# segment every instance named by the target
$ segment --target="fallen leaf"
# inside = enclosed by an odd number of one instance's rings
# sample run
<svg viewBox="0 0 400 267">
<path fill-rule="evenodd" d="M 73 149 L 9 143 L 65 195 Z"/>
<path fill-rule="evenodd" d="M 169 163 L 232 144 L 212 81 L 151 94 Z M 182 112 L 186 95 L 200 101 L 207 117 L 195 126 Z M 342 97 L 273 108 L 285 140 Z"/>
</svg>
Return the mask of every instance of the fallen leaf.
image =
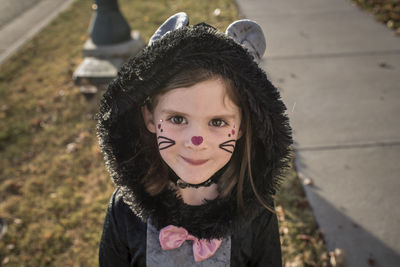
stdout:
<svg viewBox="0 0 400 267">
<path fill-rule="evenodd" d="M 312 237 L 308 235 L 302 234 L 301 235 L 297 235 L 297 239 L 299 239 L 305 241 L 312 241 L 313 237 Z"/>
<path fill-rule="evenodd" d="M 213 13 L 214 16 L 219 16 L 221 14 L 221 10 L 218 8 L 216 8 Z"/>
<path fill-rule="evenodd" d="M 2 104 L 1 111 L 6 112 L 9 110 L 9 106 L 5 104 L 3 106 Z"/>
<path fill-rule="evenodd" d="M 66 148 L 67 153 L 72 153 L 77 150 L 77 146 L 76 143 L 69 143 Z"/>
<path fill-rule="evenodd" d="M 394 25 L 394 21 L 393 20 L 389 20 L 389 22 L 388 20 L 386 24 L 387 26 L 388 27 L 391 29 L 393 29 L 395 24 Z"/>
<path fill-rule="evenodd" d="M 304 178 L 303 183 L 304 185 L 308 185 L 309 186 L 313 185 L 313 180 L 310 178 Z"/>
<path fill-rule="evenodd" d="M 88 139 L 89 136 L 89 132 L 85 131 L 84 131 L 80 133 L 77 139 L 76 137 L 76 143 L 82 143 L 87 139 Z"/>
<path fill-rule="evenodd" d="M 297 267 L 304 266 L 303 262 L 302 255 L 297 255 L 291 262 L 287 262 L 285 266 L 286 267 Z"/>
<path fill-rule="evenodd" d="M 283 209 L 281 205 L 277 205 L 279 206 L 276 206 L 275 210 L 277 214 L 280 221 L 285 221 L 285 215 Z"/>
<path fill-rule="evenodd" d="M 43 235 L 44 239 L 48 240 L 53 236 L 52 232 L 46 231 Z"/>
<path fill-rule="evenodd" d="M 2 262 L 3 265 L 5 265 L 9 263 L 9 257 L 5 257 Z"/>
<path fill-rule="evenodd" d="M 35 127 L 39 127 L 37 128 L 41 127 L 42 121 L 43 123 L 42 119 L 38 118 L 33 119 L 31 121 L 31 125 Z"/>
<path fill-rule="evenodd" d="M 345 258 L 345 254 L 343 250 L 338 248 L 335 248 L 335 250 L 330 252 L 329 253 L 330 258 L 330 262 L 333 267 L 343 267 L 344 265 Z"/>
<path fill-rule="evenodd" d="M 283 232 L 285 235 L 289 233 L 289 229 L 286 227 L 284 227 L 283 230 Z"/>
</svg>

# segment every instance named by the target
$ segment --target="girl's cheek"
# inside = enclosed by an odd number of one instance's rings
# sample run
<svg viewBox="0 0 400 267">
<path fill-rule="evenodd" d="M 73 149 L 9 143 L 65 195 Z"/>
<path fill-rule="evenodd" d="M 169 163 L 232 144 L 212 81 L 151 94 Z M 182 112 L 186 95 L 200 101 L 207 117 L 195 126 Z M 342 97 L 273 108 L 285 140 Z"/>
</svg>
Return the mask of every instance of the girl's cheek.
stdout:
<svg viewBox="0 0 400 267">
<path fill-rule="evenodd" d="M 182 140 L 179 139 L 181 139 L 180 135 L 176 131 L 168 130 L 170 131 L 166 131 L 165 130 L 164 135 L 178 142 Z"/>
<path fill-rule="evenodd" d="M 175 140 L 179 137 L 179 133 L 178 129 L 174 129 L 174 127 L 169 126 L 167 122 L 160 121 L 157 126 L 157 135 L 160 136 L 165 136 L 167 137 Z"/>
<path fill-rule="evenodd" d="M 220 151 L 225 151 L 231 153 L 233 153 L 233 151 L 236 145 L 237 134 L 235 130 L 231 127 L 228 128 L 218 129 L 218 131 L 213 134 L 213 146 L 214 146 L 219 149 L 223 149 Z"/>
<path fill-rule="evenodd" d="M 232 125 L 234 126 L 225 127 L 215 130 L 215 135 L 220 141 L 224 141 L 232 139 L 236 140 L 237 138 L 237 130 L 236 125 Z"/>
<path fill-rule="evenodd" d="M 177 142 L 178 142 L 176 133 L 169 128 L 164 126 L 165 125 L 161 119 L 156 126 L 157 132 L 157 141 L 160 152 L 166 150 L 167 150 L 171 147 L 175 146 Z"/>
<path fill-rule="evenodd" d="M 226 156 L 231 155 L 234 151 L 236 146 L 237 134 L 237 130 L 235 125 L 231 126 L 233 127 L 226 127 L 222 129 L 221 130 L 221 136 L 219 137 L 218 146 L 221 151 L 227 152 Z"/>
</svg>

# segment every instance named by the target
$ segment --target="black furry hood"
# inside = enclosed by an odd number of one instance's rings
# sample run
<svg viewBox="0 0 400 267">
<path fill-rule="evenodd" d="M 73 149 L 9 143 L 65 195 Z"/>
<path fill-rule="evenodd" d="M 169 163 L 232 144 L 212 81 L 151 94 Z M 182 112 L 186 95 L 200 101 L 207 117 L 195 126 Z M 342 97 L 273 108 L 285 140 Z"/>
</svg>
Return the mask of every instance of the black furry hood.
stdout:
<svg viewBox="0 0 400 267">
<path fill-rule="evenodd" d="M 272 197 L 280 181 L 282 169 L 286 165 L 292 140 L 288 119 L 284 114 L 286 108 L 280 99 L 280 94 L 268 79 L 265 73 L 253 60 L 247 50 L 226 35 L 209 26 L 203 24 L 194 26 L 186 26 L 168 33 L 163 37 L 145 48 L 122 67 L 117 77 L 109 86 L 101 102 L 98 117 L 98 135 L 108 169 L 116 185 L 120 187 L 125 201 L 144 222 L 151 216 L 153 224 L 159 229 L 170 224 L 184 227 L 192 234 L 200 238 L 216 238 L 225 236 L 230 234 L 263 209 L 253 193 L 249 180 L 245 180 L 243 195 L 246 212 L 246 219 L 238 215 L 236 199 L 236 187 L 226 198 L 218 198 L 200 206 L 188 206 L 170 190 L 166 189 L 156 196 L 150 196 L 144 188 L 142 180 L 149 168 L 149 163 L 146 159 L 146 151 L 140 139 L 141 107 L 148 96 L 160 90 L 169 79 L 183 69 L 207 69 L 230 79 L 248 104 L 251 115 L 251 124 L 253 132 L 252 143 L 252 171 L 258 192 L 272 206 Z M 129 164 L 123 163 L 129 160 Z"/>
</svg>

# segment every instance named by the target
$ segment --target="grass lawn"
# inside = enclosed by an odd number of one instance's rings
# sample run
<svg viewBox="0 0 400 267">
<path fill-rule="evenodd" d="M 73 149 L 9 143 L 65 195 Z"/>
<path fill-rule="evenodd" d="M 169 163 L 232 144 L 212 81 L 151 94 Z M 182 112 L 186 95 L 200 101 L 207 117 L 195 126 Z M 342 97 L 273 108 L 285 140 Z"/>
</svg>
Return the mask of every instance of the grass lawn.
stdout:
<svg viewBox="0 0 400 267">
<path fill-rule="evenodd" d="M 397 35 L 400 35 L 400 0 L 351 0 L 356 4 L 367 11 L 373 14 L 376 20 L 386 24 L 390 29 L 394 30 Z"/>
<path fill-rule="evenodd" d="M 18 52 L 0 66 L 0 217 L 8 224 L 8 230 L 0 241 L 0 266 L 97 266 L 98 246 L 107 204 L 114 187 L 104 166 L 103 159 L 97 143 L 94 118 L 97 108 L 98 97 L 88 102 L 73 83 L 72 74 L 82 60 L 81 49 L 88 36 L 87 31 L 91 14 L 91 0 L 79 0 L 63 13 Z M 291 169 L 277 199 L 277 211 L 279 216 L 285 266 L 326 266 L 327 254 L 320 234 L 295 171 Z M 138 29 L 146 41 L 167 17 L 178 11 L 187 11 L 192 24 L 204 21 L 222 30 L 238 17 L 237 9 L 232 0 L 197 1 L 191 0 L 158 0 L 138 1 L 120 0 L 119 4 L 132 29 Z M 212 14 L 217 7 L 222 11 L 218 16 Z"/>
</svg>

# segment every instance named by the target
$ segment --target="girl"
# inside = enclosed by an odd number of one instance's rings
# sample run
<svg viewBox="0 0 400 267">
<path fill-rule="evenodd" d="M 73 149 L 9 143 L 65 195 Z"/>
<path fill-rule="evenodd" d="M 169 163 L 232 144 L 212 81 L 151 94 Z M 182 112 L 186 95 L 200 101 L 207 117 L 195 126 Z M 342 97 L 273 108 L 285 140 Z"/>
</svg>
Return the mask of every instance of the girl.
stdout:
<svg viewBox="0 0 400 267">
<path fill-rule="evenodd" d="M 281 254 L 277 218 L 273 211 L 273 196 L 277 187 L 282 170 L 286 165 L 291 139 L 290 129 L 279 94 L 255 61 L 264 54 L 265 42 L 261 29 L 255 22 L 243 20 L 232 23 L 225 34 L 204 23 L 189 27 L 186 13 L 178 13 L 166 21 L 153 36 L 145 49 L 123 66 L 117 77 L 110 85 L 100 105 L 98 135 L 108 168 L 118 189 L 114 193 L 108 208 L 100 248 L 100 266 L 281 266 Z"/>
</svg>

